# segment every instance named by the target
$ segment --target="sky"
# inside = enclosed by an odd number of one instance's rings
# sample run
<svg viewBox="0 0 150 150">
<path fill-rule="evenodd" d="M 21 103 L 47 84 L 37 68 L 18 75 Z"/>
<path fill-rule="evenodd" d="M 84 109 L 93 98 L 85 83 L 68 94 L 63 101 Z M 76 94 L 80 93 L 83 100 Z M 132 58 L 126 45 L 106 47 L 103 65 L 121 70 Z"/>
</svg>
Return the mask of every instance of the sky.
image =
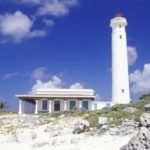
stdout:
<svg viewBox="0 0 150 150">
<path fill-rule="evenodd" d="M 4 0 L 0 0 L 0 73 L 0 100 L 7 101 L 10 109 L 18 110 L 18 101 L 14 94 L 19 94 L 34 93 L 37 88 L 91 88 L 95 90 L 97 100 L 111 100 L 111 36 L 110 19 L 112 19 L 117 11 L 120 11 L 127 20 L 128 21 L 128 25 L 126 29 L 127 34 L 129 67 L 130 87 L 131 99 L 136 100 L 142 94 L 150 91 L 150 58 L 149 54 L 150 46 L 150 10 L 149 8 L 150 4 L 149 0 L 87 0 Z"/>
</svg>

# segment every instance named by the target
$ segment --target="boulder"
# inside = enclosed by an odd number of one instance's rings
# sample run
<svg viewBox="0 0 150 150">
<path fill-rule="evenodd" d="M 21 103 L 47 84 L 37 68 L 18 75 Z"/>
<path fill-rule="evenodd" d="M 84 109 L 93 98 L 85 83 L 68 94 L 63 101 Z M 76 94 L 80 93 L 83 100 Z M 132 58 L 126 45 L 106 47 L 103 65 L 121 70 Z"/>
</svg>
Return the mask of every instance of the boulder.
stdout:
<svg viewBox="0 0 150 150">
<path fill-rule="evenodd" d="M 119 135 L 119 129 L 116 127 L 112 128 L 110 128 L 109 131 L 110 135 Z"/>
<path fill-rule="evenodd" d="M 103 125 L 100 129 L 100 133 L 102 133 L 102 134 L 109 130 L 109 126 L 107 125 Z"/>
<path fill-rule="evenodd" d="M 140 118 L 141 125 L 144 127 L 150 128 L 150 114 L 148 113 L 144 113 Z"/>
<path fill-rule="evenodd" d="M 137 111 L 138 110 L 134 107 L 126 107 L 122 110 L 126 112 L 133 113 Z"/>
<path fill-rule="evenodd" d="M 133 120 L 131 120 L 125 119 L 122 123 L 123 128 L 125 126 L 126 127 L 130 127 L 128 126 L 132 127 L 137 128 L 139 127 L 139 122 L 137 122 Z"/>
<path fill-rule="evenodd" d="M 134 128 L 135 127 L 129 126 L 121 126 L 119 130 L 119 134 L 117 135 L 121 136 L 125 136 L 130 134 L 137 133 L 139 131 Z"/>
<path fill-rule="evenodd" d="M 90 129 L 89 130 L 90 126 L 90 125 L 88 121 L 84 120 L 82 120 L 78 121 L 76 124 L 75 122 L 73 133 L 75 134 L 79 134 L 83 132 L 88 132 Z"/>
<path fill-rule="evenodd" d="M 108 120 L 107 117 L 99 117 L 98 123 L 101 128 L 103 125 L 107 125 L 108 124 Z"/>
<path fill-rule="evenodd" d="M 147 128 L 143 127 L 141 127 L 141 131 L 140 132 L 139 131 L 137 135 L 130 139 L 129 143 L 121 148 L 120 150 L 150 150 L 150 133 Z"/>
</svg>

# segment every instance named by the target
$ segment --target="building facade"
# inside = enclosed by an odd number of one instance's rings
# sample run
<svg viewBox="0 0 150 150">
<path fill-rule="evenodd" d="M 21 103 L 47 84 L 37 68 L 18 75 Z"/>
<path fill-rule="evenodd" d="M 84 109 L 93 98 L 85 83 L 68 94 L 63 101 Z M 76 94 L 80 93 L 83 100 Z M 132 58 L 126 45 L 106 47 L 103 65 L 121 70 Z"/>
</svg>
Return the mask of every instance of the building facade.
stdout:
<svg viewBox="0 0 150 150">
<path fill-rule="evenodd" d="M 74 109 L 78 109 L 91 110 L 93 109 L 93 105 L 92 105 L 95 98 L 94 93 L 95 92 L 91 89 L 38 89 L 36 93 L 34 94 L 21 95 L 17 95 L 15 96 L 19 98 L 19 114 L 24 114 L 33 113 L 37 114 L 40 112 L 47 112 L 51 113 L 59 111 L 66 111 Z"/>
</svg>

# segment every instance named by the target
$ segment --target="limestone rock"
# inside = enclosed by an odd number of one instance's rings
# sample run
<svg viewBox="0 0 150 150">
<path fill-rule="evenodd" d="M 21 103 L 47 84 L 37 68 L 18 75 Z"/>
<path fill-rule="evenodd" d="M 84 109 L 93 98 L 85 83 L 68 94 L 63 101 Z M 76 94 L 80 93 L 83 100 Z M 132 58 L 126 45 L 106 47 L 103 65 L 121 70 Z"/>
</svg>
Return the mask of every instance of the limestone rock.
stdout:
<svg viewBox="0 0 150 150">
<path fill-rule="evenodd" d="M 138 134 L 132 138 L 130 139 L 129 143 L 121 148 L 120 150 L 150 150 L 150 133 L 147 128 L 143 127 L 142 127 L 140 132 L 138 132 Z"/>
<path fill-rule="evenodd" d="M 107 125 L 103 125 L 100 129 L 100 133 L 104 133 L 109 130 L 109 126 Z"/>
<path fill-rule="evenodd" d="M 144 113 L 140 118 L 141 125 L 145 127 L 150 128 L 150 114 L 148 113 Z"/>
<path fill-rule="evenodd" d="M 133 113 L 137 111 L 138 110 L 134 107 L 127 107 L 122 110 L 126 112 Z"/>
<path fill-rule="evenodd" d="M 82 120 L 78 121 L 76 124 L 75 122 L 73 133 L 76 134 L 80 134 L 80 133 L 89 131 L 90 125 L 88 121 L 84 120 Z"/>
<path fill-rule="evenodd" d="M 119 135 L 119 130 L 116 126 L 115 128 L 111 128 L 109 129 L 110 135 Z"/>
<path fill-rule="evenodd" d="M 137 122 L 133 120 L 126 119 L 122 122 L 122 126 L 130 127 L 128 126 L 132 127 L 137 128 L 139 127 L 139 122 Z"/>
<path fill-rule="evenodd" d="M 103 125 L 107 125 L 108 124 L 108 120 L 107 117 L 99 117 L 99 119 L 98 123 L 101 128 Z"/>
</svg>

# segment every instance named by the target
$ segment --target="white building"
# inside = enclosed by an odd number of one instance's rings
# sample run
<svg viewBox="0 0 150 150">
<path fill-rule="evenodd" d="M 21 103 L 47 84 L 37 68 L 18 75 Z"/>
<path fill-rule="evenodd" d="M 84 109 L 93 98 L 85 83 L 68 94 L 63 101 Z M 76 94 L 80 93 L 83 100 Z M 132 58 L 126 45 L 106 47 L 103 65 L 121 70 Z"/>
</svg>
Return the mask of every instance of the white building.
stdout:
<svg viewBox="0 0 150 150">
<path fill-rule="evenodd" d="M 20 95 L 16 95 L 19 99 L 20 102 L 19 107 L 19 114 L 35 113 L 36 114 L 39 112 L 47 112 L 51 113 L 57 111 L 65 111 L 70 110 L 75 108 L 80 109 L 88 110 L 92 110 L 92 102 L 95 100 L 94 91 L 90 89 L 38 89 L 36 93 L 34 94 Z"/>
<path fill-rule="evenodd" d="M 75 108 L 79 109 L 92 110 L 96 110 L 101 109 L 105 107 L 110 107 L 114 105 L 115 104 L 125 104 L 130 102 L 129 81 L 128 68 L 127 47 L 127 43 L 125 27 L 127 26 L 127 22 L 125 18 L 119 13 L 117 13 L 113 19 L 111 19 L 110 25 L 112 29 L 112 102 L 99 102 L 95 101 L 94 102 L 95 98 L 94 90 L 90 89 L 40 89 L 34 94 L 20 95 L 16 95 L 19 99 L 20 103 L 19 104 L 19 114 L 33 113 L 37 114 L 39 112 L 47 112 L 51 113 L 57 111 L 65 111 L 70 110 Z"/>
<path fill-rule="evenodd" d="M 112 103 L 117 104 L 126 104 L 130 102 L 129 82 L 128 67 L 127 47 L 127 43 L 126 32 L 125 28 L 127 25 L 127 21 L 123 16 L 122 18 L 122 14 L 118 13 L 117 12 L 115 16 L 112 20 L 111 18 L 110 26 L 112 29 Z"/>
</svg>

